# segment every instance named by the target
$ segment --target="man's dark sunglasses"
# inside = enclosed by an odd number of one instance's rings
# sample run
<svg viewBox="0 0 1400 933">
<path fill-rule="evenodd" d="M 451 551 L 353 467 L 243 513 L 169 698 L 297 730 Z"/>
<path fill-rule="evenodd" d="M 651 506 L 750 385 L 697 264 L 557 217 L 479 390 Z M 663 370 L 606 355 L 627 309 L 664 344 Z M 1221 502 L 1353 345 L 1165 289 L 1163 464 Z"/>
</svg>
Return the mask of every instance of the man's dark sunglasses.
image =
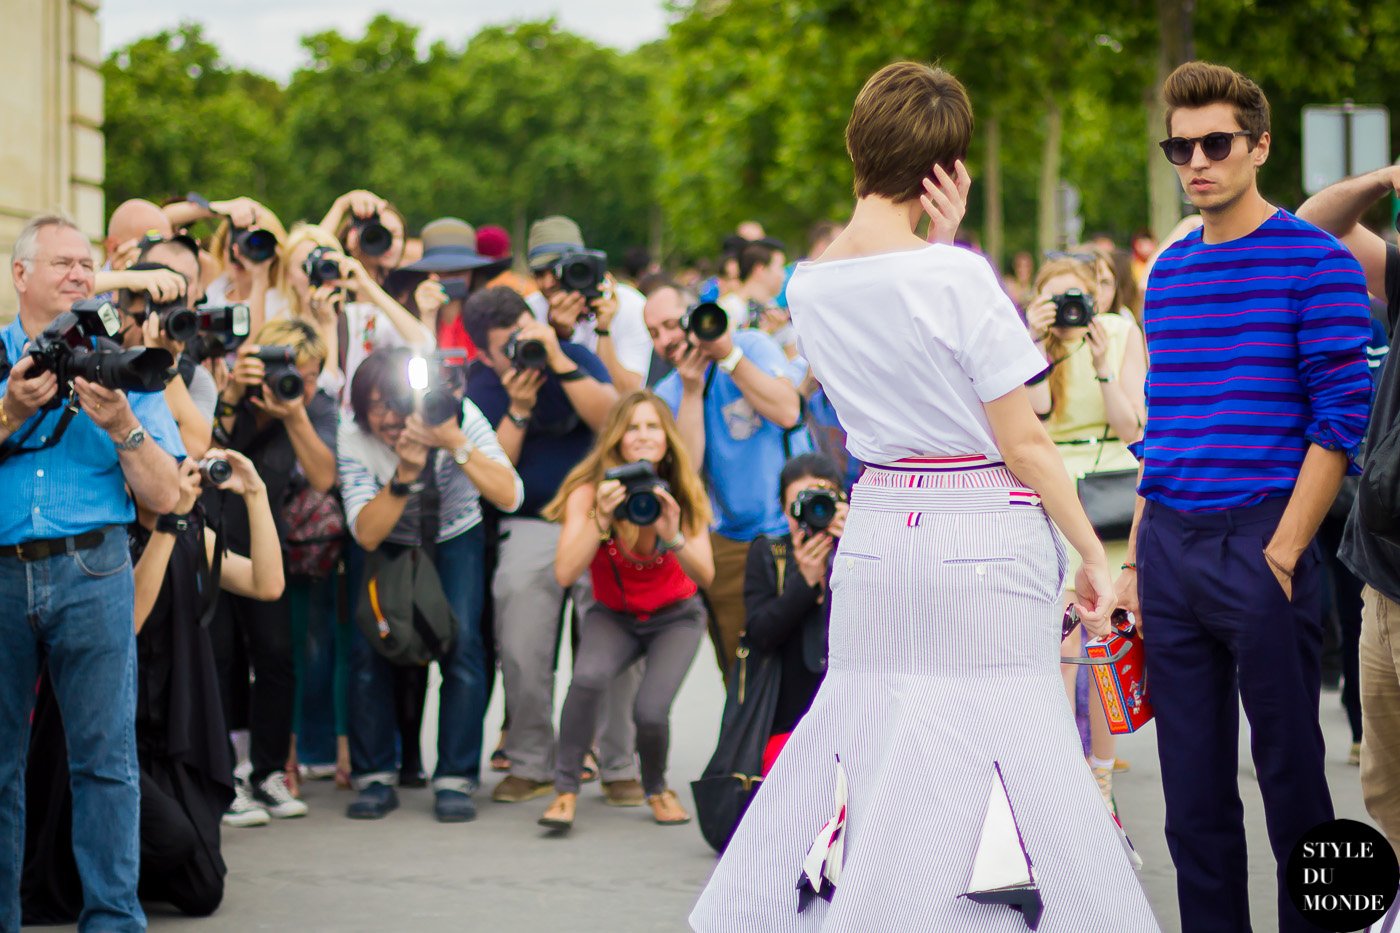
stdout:
<svg viewBox="0 0 1400 933">
<path fill-rule="evenodd" d="M 1240 136 L 1249 137 L 1254 135 L 1250 131 L 1214 132 L 1200 137 L 1189 138 L 1183 137 L 1172 137 L 1158 143 L 1170 162 L 1176 165 L 1186 165 L 1191 161 L 1196 145 L 1200 144 L 1203 153 L 1209 161 L 1217 162 L 1229 158 L 1233 145 L 1233 139 Z"/>
</svg>

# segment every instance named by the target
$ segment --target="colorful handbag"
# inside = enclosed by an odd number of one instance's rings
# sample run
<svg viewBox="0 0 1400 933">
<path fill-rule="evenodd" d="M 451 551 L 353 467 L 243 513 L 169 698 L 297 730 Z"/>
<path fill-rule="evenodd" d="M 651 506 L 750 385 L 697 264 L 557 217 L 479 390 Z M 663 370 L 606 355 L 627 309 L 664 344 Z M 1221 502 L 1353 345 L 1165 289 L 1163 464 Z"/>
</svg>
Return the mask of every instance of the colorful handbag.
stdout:
<svg viewBox="0 0 1400 933">
<path fill-rule="evenodd" d="M 1132 614 L 1120 609 L 1115 611 L 1112 618 L 1113 631 L 1106 637 L 1089 641 L 1085 646 L 1085 657 L 1062 659 L 1063 663 L 1090 665 L 1090 670 L 1101 697 L 1110 732 L 1121 735 L 1135 732 L 1153 718 L 1154 712 L 1148 695 L 1143 641 Z M 1072 604 L 1066 611 L 1066 636 L 1079 621 L 1076 609 Z"/>
</svg>

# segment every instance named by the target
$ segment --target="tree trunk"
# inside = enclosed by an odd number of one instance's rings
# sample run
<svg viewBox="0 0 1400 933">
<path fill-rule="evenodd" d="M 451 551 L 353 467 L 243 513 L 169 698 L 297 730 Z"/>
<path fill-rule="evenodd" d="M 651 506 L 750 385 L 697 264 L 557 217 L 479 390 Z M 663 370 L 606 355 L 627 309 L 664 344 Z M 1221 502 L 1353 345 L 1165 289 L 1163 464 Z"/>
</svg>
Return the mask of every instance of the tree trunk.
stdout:
<svg viewBox="0 0 1400 933">
<path fill-rule="evenodd" d="M 1179 181 L 1173 166 L 1165 159 L 1156 143 L 1167 135 L 1165 128 L 1165 106 L 1162 101 L 1161 89 L 1166 79 L 1175 68 L 1194 56 L 1193 23 L 1195 0 L 1156 0 L 1159 35 L 1156 81 L 1148 96 L 1148 175 L 1150 198 L 1150 224 L 1153 235 L 1159 240 L 1167 235 L 1180 219 L 1182 194 Z"/>
<path fill-rule="evenodd" d="M 666 252 L 664 215 L 661 204 L 654 202 L 650 210 L 649 225 L 649 252 L 652 261 L 661 265 L 665 265 Z"/>
<path fill-rule="evenodd" d="M 1004 221 L 1002 196 L 1001 137 L 999 120 L 994 116 L 986 120 L 986 159 L 984 183 L 984 201 L 985 221 L 983 243 L 985 253 L 998 271 L 1004 271 Z"/>
<path fill-rule="evenodd" d="M 1050 96 L 1045 104 L 1046 128 L 1044 140 L 1038 196 L 1038 248 L 1042 254 L 1059 248 L 1059 243 L 1058 190 L 1060 178 L 1062 122 L 1062 114 L 1057 100 Z"/>
</svg>

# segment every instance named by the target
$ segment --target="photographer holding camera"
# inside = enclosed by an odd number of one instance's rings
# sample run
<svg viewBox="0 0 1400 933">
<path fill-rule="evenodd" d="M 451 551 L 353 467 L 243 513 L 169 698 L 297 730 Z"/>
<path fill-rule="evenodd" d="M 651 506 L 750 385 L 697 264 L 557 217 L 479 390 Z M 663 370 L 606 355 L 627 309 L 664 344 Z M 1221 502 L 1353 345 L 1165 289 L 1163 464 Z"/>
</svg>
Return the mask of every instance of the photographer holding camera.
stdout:
<svg viewBox="0 0 1400 933">
<path fill-rule="evenodd" d="M 451 411 L 435 411 L 425 395 L 420 403 L 410 385 L 410 350 L 392 349 L 372 353 L 357 372 L 350 391 L 354 421 L 342 423 L 339 465 L 348 526 L 357 543 L 368 553 L 387 545 L 410 548 L 420 544 L 425 471 L 436 487 L 438 529 L 433 560 L 456 625 L 448 654 L 439 660 L 442 682 L 439 701 L 438 762 L 433 781 L 435 817 L 442 823 L 474 820 L 477 810 L 471 796 L 478 789 L 488 684 L 480 619 L 484 597 L 482 499 L 507 513 L 519 507 L 524 495 L 522 484 L 484 415 L 467 400 Z M 360 794 L 346 809 L 351 819 L 379 819 L 397 807 L 396 725 L 393 668 L 362 635 L 353 638 L 351 651 L 350 732 L 353 781 Z"/>
<path fill-rule="evenodd" d="M 781 511 L 777 477 L 792 455 L 812 451 L 812 441 L 801 419 L 801 400 L 790 378 L 791 365 L 771 336 L 747 328 L 729 333 L 722 309 L 711 302 L 692 306 L 690 296 L 673 285 L 654 291 L 645 305 L 645 319 L 657 353 L 677 368 L 656 385 L 656 394 L 670 406 L 690 457 L 707 477 L 716 522 L 710 535 L 716 567 L 715 582 L 705 591 L 716 624 L 711 633 L 719 666 L 727 678 L 744 626 L 743 577 L 749 546 L 758 536 L 783 534 L 787 527 Z"/>
<path fill-rule="evenodd" d="M 278 289 L 287 299 L 287 314 L 291 319 L 305 321 L 313 326 L 326 348 L 326 361 L 318 380 L 318 386 L 334 397 L 338 398 L 346 382 L 340 368 L 339 320 L 346 303 L 345 281 L 350 271 L 340 244 L 325 228 L 307 224 L 299 224 L 294 226 L 282 248 Z"/>
<path fill-rule="evenodd" d="M 634 712 L 643 787 L 657 824 L 688 823 L 689 817 L 665 782 L 670 707 L 695 656 L 705 625 L 705 611 L 696 586 L 712 582 L 714 567 L 707 531 L 710 515 L 703 484 L 681 441 L 674 421 L 664 403 L 648 391 L 638 391 L 626 396 L 615 408 L 589 454 L 568 475 L 542 515 L 562 525 L 553 568 L 558 585 L 568 588 L 590 570 L 594 600 L 581 630 L 573 677 L 561 716 L 555 779 L 556 798 L 538 822 L 560 832 L 572 828 L 585 755 L 593 741 L 605 694 L 619 674 L 639 658 L 646 658 Z"/>
<path fill-rule="evenodd" d="M 285 315 L 285 298 L 276 286 L 280 270 L 278 250 L 286 238 L 285 228 L 273 212 L 252 198 L 241 197 L 226 201 L 209 201 L 196 193 L 190 193 L 185 201 L 166 206 L 165 211 L 177 231 L 198 220 L 222 218 L 209 244 L 209 252 L 220 267 L 220 274 L 209 282 L 205 289 L 207 302 L 217 305 L 243 301 L 249 306 L 253 332 L 261 328 L 263 322 Z"/>
<path fill-rule="evenodd" d="M 125 393 L 78 375 L 70 389 L 50 367 L 51 355 L 31 356 L 29 343 L 66 318 L 74 303 L 91 297 L 95 267 L 87 238 L 72 220 L 55 213 L 30 219 L 16 240 L 11 273 L 19 300 L 19 317 L 0 334 L 11 369 L 0 388 L 0 528 L 0 665 L 0 822 L 7 842 L 0 857 L 0 928 L 17 931 L 20 925 L 19 888 L 24 827 L 22 772 L 40 657 L 46 656 L 68 731 L 74 801 L 73 848 L 84 890 L 84 926 L 123 931 L 144 929 L 144 915 L 137 898 L 139 862 L 139 784 L 134 727 L 136 699 L 133 574 L 122 528 L 135 517 L 133 498 L 160 514 L 175 508 L 179 493 L 175 458 L 184 454 L 173 419 L 161 395 L 148 391 Z M 110 352 L 85 353 L 88 374 L 109 373 Z M 103 306 L 110 335 L 117 324 L 110 306 Z M 66 360 L 76 360 L 78 349 L 65 341 Z"/>
<path fill-rule="evenodd" d="M 245 454 L 265 481 L 284 545 L 289 532 L 281 512 L 294 484 L 303 482 L 321 493 L 335 486 L 337 411 L 334 399 L 316 387 L 326 351 L 314 328 L 304 321 L 276 320 L 265 325 L 255 334 L 256 343 L 243 343 L 221 400 L 219 422 L 215 435 L 222 445 Z M 248 783 L 239 782 L 238 795 L 224 822 L 229 825 L 259 825 L 269 819 L 303 816 L 307 805 L 291 796 L 284 771 L 291 744 L 295 689 L 289 596 L 285 593 L 273 603 L 232 596 L 223 600 L 215 621 L 221 666 L 227 679 L 226 713 L 233 729 L 244 725 L 234 711 L 247 692 L 252 771 Z M 240 499 L 211 495 L 206 503 L 213 522 L 221 522 L 230 547 L 246 554 L 249 543 L 248 517 Z M 244 645 L 255 676 L 249 692 L 247 672 L 237 661 L 236 643 Z"/>
<path fill-rule="evenodd" d="M 592 351 L 602 361 L 619 392 L 629 392 L 642 387 L 651 363 L 652 349 L 643 317 L 644 296 L 632 286 L 618 283 L 606 273 L 607 257 L 598 251 L 587 250 L 578 224 L 565 216 L 551 216 L 532 223 L 529 234 L 527 258 L 540 294 L 531 297 L 531 307 L 553 327 L 561 340 L 572 341 Z"/>
<path fill-rule="evenodd" d="M 567 591 L 555 580 L 553 557 L 561 533 L 558 525 L 541 518 L 541 510 L 554 497 L 567 474 L 593 447 L 594 433 L 606 423 L 618 397 L 599 358 L 579 344 L 561 340 L 550 326 L 535 319 L 524 299 L 506 286 L 483 289 L 469 298 L 462 312 L 466 330 L 480 352 L 468 375 L 468 396 L 494 425 L 501 444 L 524 482 L 524 501 L 517 513 L 500 518 L 497 570 L 492 584 L 495 632 L 510 723 L 504 748 L 512 771 L 492 792 L 496 802 L 522 802 L 548 793 L 554 780 L 555 744 L 553 690 L 559 627 Z M 616 805 L 641 805 L 643 796 L 633 761 L 634 744 L 630 719 L 622 715 L 635 691 L 635 678 L 630 672 L 618 679 L 599 741 L 604 794 Z M 581 617 L 592 594 L 584 586 L 574 586 L 571 596 Z"/>
<path fill-rule="evenodd" d="M 356 189 L 339 196 L 318 225 L 322 230 L 331 231 L 346 253 L 364 266 L 378 285 L 383 286 L 389 275 L 403 260 L 407 225 L 403 214 L 389 201 L 368 190 Z"/>
<path fill-rule="evenodd" d="M 1113 307 L 1115 290 L 1112 279 L 1102 283 L 1100 274 L 1112 272 L 1095 254 L 1085 254 L 1092 263 L 1073 258 L 1052 259 L 1039 269 L 1025 313 L 1031 336 L 1051 367 L 1027 388 L 1033 409 L 1043 419 L 1070 476 L 1083 483 L 1088 475 L 1123 472 L 1121 515 L 1130 522 L 1137 462 L 1126 446 L 1140 438 L 1146 417 L 1145 395 L 1146 354 L 1136 322 Z M 1089 689 L 1086 709 L 1077 703 L 1079 666 L 1060 665 L 1071 707 L 1089 722 L 1089 763 L 1107 808 L 1117 813 L 1111 786 L 1116 759 L 1116 740 L 1109 728 L 1098 690 Z M 1126 529 L 1098 528 L 1111 566 L 1124 561 L 1127 551 Z M 1077 630 L 1065 638 L 1060 650 L 1063 657 L 1081 657 L 1085 633 Z M 1067 579 L 1073 581 L 1079 565 L 1074 557 Z"/>
</svg>

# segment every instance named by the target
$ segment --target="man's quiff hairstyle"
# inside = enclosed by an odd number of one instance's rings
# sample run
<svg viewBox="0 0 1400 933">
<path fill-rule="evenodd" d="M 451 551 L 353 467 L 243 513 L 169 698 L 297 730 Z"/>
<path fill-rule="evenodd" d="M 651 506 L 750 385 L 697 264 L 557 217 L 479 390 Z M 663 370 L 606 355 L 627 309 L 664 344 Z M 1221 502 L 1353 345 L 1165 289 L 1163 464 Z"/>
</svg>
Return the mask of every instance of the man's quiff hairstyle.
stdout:
<svg viewBox="0 0 1400 933">
<path fill-rule="evenodd" d="M 855 195 L 859 198 L 876 195 L 900 202 L 915 200 L 924 193 L 922 182 L 938 163 L 952 175 L 955 161 L 965 158 L 972 139 L 974 123 L 971 104 L 964 86 L 952 75 L 940 68 L 906 60 L 885 66 L 868 80 L 856 99 L 846 133 L 847 149 L 853 163 Z"/>
<path fill-rule="evenodd" d="M 1232 106 L 1241 129 L 1250 132 L 1247 145 L 1251 150 L 1270 129 L 1270 106 L 1264 93 L 1253 80 L 1227 67 L 1203 61 L 1190 61 L 1176 68 L 1163 84 L 1162 94 L 1166 109 L 1165 122 L 1168 135 L 1173 135 L 1172 118 L 1177 109 L 1196 109 L 1224 102 Z"/>
</svg>

